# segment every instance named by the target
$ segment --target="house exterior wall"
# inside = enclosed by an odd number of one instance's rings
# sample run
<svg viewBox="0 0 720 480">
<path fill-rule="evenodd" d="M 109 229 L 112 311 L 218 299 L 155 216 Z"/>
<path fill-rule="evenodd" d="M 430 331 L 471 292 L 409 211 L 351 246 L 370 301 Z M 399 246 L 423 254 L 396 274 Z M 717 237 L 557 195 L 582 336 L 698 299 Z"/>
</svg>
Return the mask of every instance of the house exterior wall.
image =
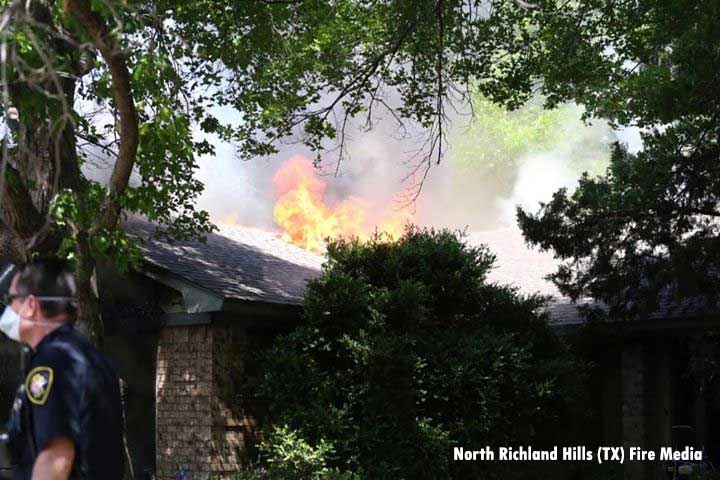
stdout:
<svg viewBox="0 0 720 480">
<path fill-rule="evenodd" d="M 671 446 L 671 426 L 679 420 L 673 417 L 677 373 L 673 368 L 674 362 L 676 368 L 684 369 L 682 360 L 679 356 L 676 337 L 658 335 L 631 339 L 624 342 L 621 356 L 622 420 L 622 437 L 625 448 L 636 446 L 659 452 L 661 447 Z M 626 462 L 624 469 L 624 479 L 629 480 L 649 480 L 663 477 L 663 462 L 657 461 Z"/>
<path fill-rule="evenodd" d="M 255 380 L 263 367 L 250 361 L 256 346 L 267 344 L 269 339 L 281 332 L 273 322 L 261 322 L 266 329 L 263 333 L 250 329 L 247 315 L 225 314 L 213 316 L 212 324 L 161 327 L 157 351 L 156 401 L 157 432 L 156 437 L 156 471 L 158 480 L 174 479 L 181 468 L 186 469 L 195 480 L 226 477 L 257 459 L 256 444 L 262 439 L 260 433 L 263 406 L 252 394 Z M 623 444 L 627 448 L 636 446 L 655 450 L 670 443 L 670 427 L 677 423 L 693 423 L 677 416 L 678 369 L 683 370 L 683 359 L 678 345 L 682 344 L 682 336 L 658 335 L 617 338 L 605 348 L 596 387 L 600 389 L 597 402 L 602 411 L 600 427 L 607 445 Z M 620 467 L 626 480 L 647 480 L 657 478 L 663 473 L 660 462 L 630 462 Z M 695 425 L 704 422 L 705 403 L 697 402 L 694 406 Z"/>
<path fill-rule="evenodd" d="M 594 407 L 600 419 L 600 424 L 598 428 L 599 438 L 590 439 L 605 445 L 616 445 L 620 443 L 622 438 L 622 392 L 621 357 L 622 347 L 614 343 L 604 344 L 600 352 L 596 352 L 595 356 L 591 357 L 593 362 L 596 366 L 595 373 L 598 379 L 595 385 L 596 390 L 590 390 L 593 394 L 597 391 L 597 398 Z"/>
<path fill-rule="evenodd" d="M 215 461 L 213 471 L 219 473 L 233 473 L 253 460 L 253 448 L 260 438 L 257 416 L 258 412 L 250 395 L 252 376 L 248 374 L 246 366 L 250 356 L 249 347 L 254 338 L 245 328 L 236 325 L 224 324 L 214 324 L 213 329 L 214 338 L 213 359 L 213 386 L 214 390 L 212 434 L 213 444 L 212 454 Z"/>
<path fill-rule="evenodd" d="M 157 448 L 156 471 L 158 480 L 174 479 L 181 468 L 191 473 L 193 480 L 204 480 L 212 475 L 215 479 L 236 472 L 250 461 L 253 445 L 260 439 L 253 398 L 245 398 L 236 392 L 243 392 L 249 378 L 245 371 L 246 355 L 249 335 L 244 327 L 210 324 L 164 327 L 160 332 L 157 357 L 157 386 L 156 390 L 157 426 Z"/>
<path fill-rule="evenodd" d="M 659 336 L 659 338 L 649 339 L 647 343 L 647 356 L 645 364 L 648 386 L 647 390 L 648 430 L 648 447 L 656 451 L 663 447 L 671 445 L 671 431 L 672 423 L 674 380 L 671 365 L 673 361 L 671 353 L 673 349 L 673 342 Z M 663 463 L 658 461 L 650 465 L 650 479 L 664 478 Z"/>
<path fill-rule="evenodd" d="M 212 402 L 213 398 L 212 383 L 212 327 L 208 325 L 193 325 L 191 326 L 163 327 L 160 332 L 157 353 L 156 404 L 156 473 L 158 479 L 174 479 L 180 469 L 191 471 L 195 480 L 207 479 L 213 467 L 212 448 Z"/>
<path fill-rule="evenodd" d="M 102 347 L 103 351 L 115 366 L 123 384 L 123 400 L 125 419 L 125 431 L 128 448 L 131 458 L 135 478 L 142 479 L 155 469 L 155 398 L 157 343 L 157 335 L 148 332 L 104 337 Z"/>
<path fill-rule="evenodd" d="M 156 468 L 156 432 L 155 428 L 156 414 L 155 408 L 157 345 L 163 312 L 160 306 L 162 300 L 173 295 L 171 290 L 140 273 L 132 271 L 119 272 L 112 262 L 100 261 L 97 268 L 98 291 L 105 336 L 102 343 L 102 350 L 114 365 L 124 384 L 123 395 L 126 426 L 126 439 L 136 479 L 147 478 Z"/>
<path fill-rule="evenodd" d="M 621 355 L 622 415 L 623 443 L 626 453 L 630 447 L 647 447 L 646 429 L 645 392 L 646 381 L 645 362 L 645 350 L 643 342 L 628 342 L 624 347 Z M 626 461 L 624 471 L 624 480 L 644 480 L 646 476 L 646 463 L 637 461 Z"/>
</svg>

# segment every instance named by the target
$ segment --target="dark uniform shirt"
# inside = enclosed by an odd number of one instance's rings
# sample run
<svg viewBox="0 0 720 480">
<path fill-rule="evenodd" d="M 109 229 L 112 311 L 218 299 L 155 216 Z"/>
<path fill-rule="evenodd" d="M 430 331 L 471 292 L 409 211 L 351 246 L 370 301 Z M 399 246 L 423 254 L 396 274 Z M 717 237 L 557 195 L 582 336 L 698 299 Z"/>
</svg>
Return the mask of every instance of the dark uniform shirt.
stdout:
<svg viewBox="0 0 720 480">
<path fill-rule="evenodd" d="M 121 479 L 123 474 L 122 411 L 118 377 L 110 363 L 88 340 L 69 325 L 63 325 L 50 333 L 38 344 L 27 369 L 25 383 L 19 387 L 7 427 L 9 438 L 8 448 L 15 464 L 15 479 L 30 479 L 35 459 L 53 437 L 68 437 L 75 443 L 75 458 L 71 479 Z"/>
</svg>

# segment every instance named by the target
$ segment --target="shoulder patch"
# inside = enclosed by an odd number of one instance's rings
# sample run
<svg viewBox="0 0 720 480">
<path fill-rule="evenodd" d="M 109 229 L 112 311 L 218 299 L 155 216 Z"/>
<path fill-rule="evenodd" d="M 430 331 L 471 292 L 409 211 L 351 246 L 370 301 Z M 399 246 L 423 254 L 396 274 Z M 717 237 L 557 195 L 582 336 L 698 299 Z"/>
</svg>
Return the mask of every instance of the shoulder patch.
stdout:
<svg viewBox="0 0 720 480">
<path fill-rule="evenodd" d="M 49 395 L 53 380 L 54 374 L 52 368 L 44 366 L 39 366 L 32 369 L 27 376 L 25 383 L 25 390 L 30 401 L 37 405 L 41 405 L 45 404 Z"/>
</svg>

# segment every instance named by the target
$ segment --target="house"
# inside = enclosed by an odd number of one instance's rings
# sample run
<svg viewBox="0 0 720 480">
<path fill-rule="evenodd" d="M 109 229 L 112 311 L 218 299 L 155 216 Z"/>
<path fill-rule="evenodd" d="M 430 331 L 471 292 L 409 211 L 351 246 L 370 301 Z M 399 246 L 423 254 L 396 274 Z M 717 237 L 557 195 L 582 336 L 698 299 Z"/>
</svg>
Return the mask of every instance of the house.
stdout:
<svg viewBox="0 0 720 480">
<path fill-rule="evenodd" d="M 211 473 L 232 472 L 254 458 L 253 445 L 259 437 L 263 406 L 247 393 L 261 368 L 252 359 L 253 348 L 267 344 L 275 335 L 290 328 L 299 317 L 305 282 L 318 275 L 324 258 L 279 240 L 274 234 L 249 228 L 221 226 L 219 232 L 208 235 L 207 242 L 172 242 L 152 236 L 155 226 L 136 218 L 127 222 L 126 230 L 140 239 L 145 258 L 140 269 L 122 274 L 110 265 L 98 266 L 98 288 L 106 330 L 105 349 L 115 361 L 125 384 L 128 436 L 136 476 L 156 472 L 158 479 L 171 479 L 183 468 L 193 473 L 193 479 L 207 478 Z M 508 229 L 470 234 L 467 241 L 472 244 L 486 243 L 499 260 L 488 280 L 517 286 L 522 293 L 537 292 L 554 298 L 547 308 L 555 331 L 575 339 L 589 336 L 596 364 L 592 380 L 592 393 L 601 416 L 590 426 L 607 445 L 658 447 L 670 443 L 670 427 L 679 424 L 694 425 L 702 442 L 711 449 L 720 446 L 720 409 L 708 399 L 715 389 L 700 392 L 684 374 L 688 358 L 688 337 L 716 326 L 716 317 L 692 304 L 674 305 L 666 301 L 652 318 L 630 322 L 603 324 L 588 330 L 575 305 L 564 299 L 544 277 L 558 265 L 551 255 L 528 248 L 517 230 Z M 660 477 L 659 463 L 625 464 L 624 478 L 636 480 Z M 0 355 L 14 361 L 18 351 L 6 342 L 0 342 Z M 18 382 L 8 372 L 6 385 Z"/>
<path fill-rule="evenodd" d="M 589 325 L 576 306 L 561 294 L 545 276 L 556 271 L 559 262 L 550 254 L 529 248 L 516 228 L 472 233 L 467 240 L 472 244 L 486 244 L 497 257 L 497 267 L 489 276 L 490 281 L 514 285 L 525 293 L 537 292 L 552 297 L 548 307 L 552 327 L 558 334 L 579 337 L 590 347 L 589 355 L 596 366 L 592 369 L 591 390 L 599 416 L 594 425 L 588 425 L 588 430 L 598 432 L 598 442 L 614 446 L 637 446 L 658 451 L 661 446 L 671 446 L 671 431 L 673 426 L 684 425 L 692 427 L 696 435 L 695 444 L 705 447 L 705 453 L 720 461 L 720 382 L 701 385 L 688 375 L 693 361 L 692 349 L 699 333 L 718 330 L 720 323 L 717 309 L 708 308 L 702 299 L 692 299 L 676 302 L 662 296 L 658 309 L 646 318 Z M 662 462 L 629 462 L 624 465 L 624 479 L 639 480 L 665 478 Z M 586 301 L 593 306 L 602 306 L 595 302 Z"/>
<path fill-rule="evenodd" d="M 104 319 L 108 327 L 108 348 L 127 367 L 124 374 L 135 403 L 128 406 L 129 443 L 135 446 L 135 472 L 155 468 L 158 479 L 172 478 L 182 468 L 194 473 L 195 480 L 213 472 L 233 472 L 250 460 L 247 446 L 258 439 L 257 411 L 262 407 L 251 398 L 234 397 L 227 387 L 252 380 L 253 372 L 246 354 L 249 346 L 266 344 L 279 332 L 290 327 L 297 320 L 306 281 L 319 274 L 323 258 L 280 240 L 272 233 L 246 228 L 222 226 L 220 233 L 208 235 L 206 242 L 169 242 L 152 236 L 155 226 L 135 218 L 126 224 L 126 231 L 143 240 L 144 263 L 140 271 L 120 276 L 112 267 L 103 270 L 99 287 Z M 137 346 L 143 348 L 142 362 L 138 363 Z M 154 459 L 145 453 L 154 451 Z"/>
<path fill-rule="evenodd" d="M 236 396 L 224 386 L 253 381 L 252 361 L 246 354 L 252 346 L 267 344 L 276 334 L 289 328 L 299 318 L 301 300 L 307 280 L 319 274 L 323 258 L 282 241 L 271 233 L 239 227 L 222 227 L 221 233 L 208 235 L 207 242 L 169 242 L 160 238 L 151 238 L 156 228 L 145 220 L 133 219 L 125 223 L 126 231 L 140 239 L 144 258 L 140 270 L 121 273 L 112 265 L 98 265 L 97 281 L 105 332 L 102 348 L 114 362 L 125 385 L 124 396 L 128 442 L 136 479 L 149 478 L 153 472 L 158 479 L 174 479 L 181 468 L 191 472 L 195 480 L 206 478 L 212 472 L 233 472 L 249 462 L 252 452 L 247 446 L 256 441 L 259 429 L 257 412 L 262 408 L 252 397 Z M 20 347 L 3 337 L 0 342 L 0 412 L 9 412 L 15 389 L 21 380 Z"/>
</svg>

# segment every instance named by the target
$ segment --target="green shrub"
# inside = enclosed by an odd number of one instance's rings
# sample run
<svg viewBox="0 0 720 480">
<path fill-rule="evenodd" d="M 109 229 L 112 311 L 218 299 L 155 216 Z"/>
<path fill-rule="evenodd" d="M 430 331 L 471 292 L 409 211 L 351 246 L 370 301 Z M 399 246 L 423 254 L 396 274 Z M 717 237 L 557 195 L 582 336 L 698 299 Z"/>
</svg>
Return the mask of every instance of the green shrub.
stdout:
<svg viewBox="0 0 720 480">
<path fill-rule="evenodd" d="M 269 430 L 267 440 L 260 447 L 262 461 L 249 470 L 239 472 L 232 477 L 233 480 L 362 480 L 361 476 L 352 473 L 344 472 L 327 466 L 327 459 L 333 454 L 333 445 L 323 439 L 315 446 L 311 445 L 299 436 L 296 432 L 285 426 L 275 426 Z"/>
<path fill-rule="evenodd" d="M 319 479 L 331 468 L 358 473 L 373 479 L 504 478 L 537 478 L 540 467 L 536 464 L 525 474 L 521 463 L 452 462 L 452 446 L 478 449 L 485 446 L 530 445 L 539 448 L 571 441 L 581 406 L 582 366 L 550 330 L 541 311 L 545 299 L 521 295 L 513 288 L 489 283 L 485 278 L 495 259 L 485 248 L 467 246 L 457 233 L 409 228 L 397 243 L 378 236 L 366 243 L 344 240 L 332 241 L 328 249 L 329 258 L 320 277 L 309 284 L 305 298 L 303 323 L 291 333 L 278 339 L 271 351 L 264 356 L 265 372 L 261 388 L 275 425 L 286 425 L 291 429 L 272 432 L 264 449 L 268 468 L 288 468 L 286 479 L 300 471 Z"/>
<path fill-rule="evenodd" d="M 274 478 L 280 478 L 288 480 L 312 480 L 324 478 L 328 471 L 326 464 L 326 457 L 333 452 L 333 446 L 322 439 L 317 446 L 312 446 L 303 439 L 298 437 L 297 433 L 286 427 L 274 427 L 269 436 L 268 442 L 261 447 L 261 451 L 264 455 L 268 473 Z"/>
</svg>

